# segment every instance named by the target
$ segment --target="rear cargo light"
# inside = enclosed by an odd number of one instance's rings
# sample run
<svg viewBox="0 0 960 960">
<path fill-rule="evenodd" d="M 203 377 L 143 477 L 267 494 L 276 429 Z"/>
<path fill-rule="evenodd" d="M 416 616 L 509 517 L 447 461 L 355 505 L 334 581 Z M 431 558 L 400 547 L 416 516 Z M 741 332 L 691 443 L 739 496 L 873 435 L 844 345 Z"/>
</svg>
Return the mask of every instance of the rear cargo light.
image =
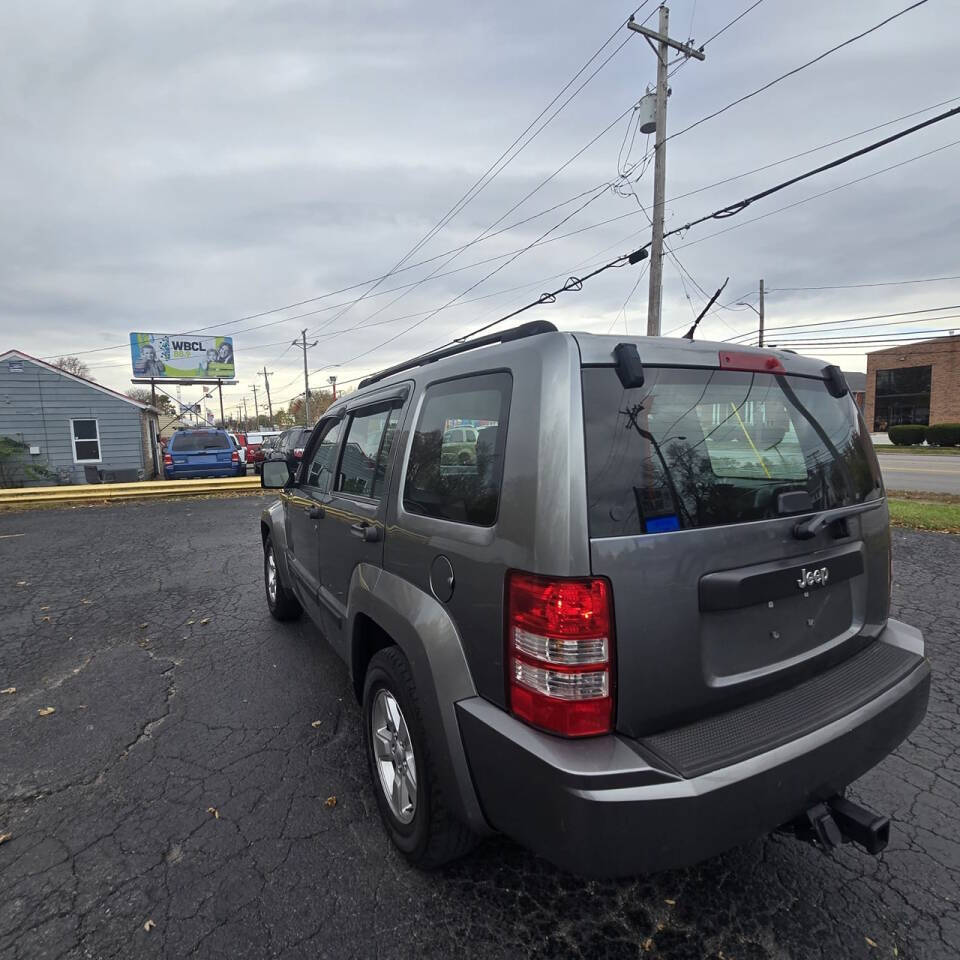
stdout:
<svg viewBox="0 0 960 960">
<path fill-rule="evenodd" d="M 597 578 L 550 578 L 513 571 L 507 577 L 507 647 L 509 707 L 514 715 L 532 725 L 570 738 L 602 734 L 612 731 L 614 686 L 611 599 L 608 580 Z"/>
<path fill-rule="evenodd" d="M 767 354 L 725 351 L 719 353 L 719 361 L 721 369 L 755 372 L 782 373 L 786 371 L 780 360 L 775 356 Z"/>
<path fill-rule="evenodd" d="M 173 459 L 171 453 L 164 453 L 163 457 L 163 461 L 165 466 L 171 466 L 173 463 Z"/>
</svg>

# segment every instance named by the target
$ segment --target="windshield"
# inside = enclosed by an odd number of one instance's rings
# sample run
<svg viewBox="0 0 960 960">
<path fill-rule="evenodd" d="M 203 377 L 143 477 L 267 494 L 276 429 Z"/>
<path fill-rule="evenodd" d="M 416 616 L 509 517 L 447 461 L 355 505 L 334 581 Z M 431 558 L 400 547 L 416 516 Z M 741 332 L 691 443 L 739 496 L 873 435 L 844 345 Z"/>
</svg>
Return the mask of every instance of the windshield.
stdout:
<svg viewBox="0 0 960 960">
<path fill-rule="evenodd" d="M 611 366 L 583 369 L 589 510 L 591 537 L 620 536 L 753 521 L 778 517 L 778 495 L 790 491 L 807 491 L 816 511 L 878 498 L 882 495 L 881 478 L 871 443 L 851 397 L 833 398 L 822 379 L 724 370 L 646 367 L 643 387 L 625 390 Z"/>
<path fill-rule="evenodd" d="M 171 442 L 171 448 L 179 453 L 186 453 L 208 450 L 231 449 L 231 441 L 225 433 L 206 432 L 198 432 L 194 433 L 176 433 Z"/>
</svg>

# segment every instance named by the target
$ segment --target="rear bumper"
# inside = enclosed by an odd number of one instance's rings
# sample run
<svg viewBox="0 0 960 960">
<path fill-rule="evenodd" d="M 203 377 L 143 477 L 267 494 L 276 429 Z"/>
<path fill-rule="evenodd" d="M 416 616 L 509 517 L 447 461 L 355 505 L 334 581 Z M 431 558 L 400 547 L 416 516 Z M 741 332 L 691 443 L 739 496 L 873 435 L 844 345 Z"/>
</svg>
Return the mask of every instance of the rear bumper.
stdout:
<svg viewBox="0 0 960 960">
<path fill-rule="evenodd" d="M 892 620 L 878 641 L 916 653 L 908 671 L 880 694 L 847 715 L 777 747 L 700 775 L 685 778 L 638 742 L 617 735 L 580 741 L 563 740 L 531 729 L 480 697 L 459 702 L 457 707 L 463 741 L 479 799 L 490 825 L 567 870 L 592 876 L 622 876 L 684 866 L 763 835 L 798 816 L 813 803 L 840 792 L 894 750 L 924 718 L 929 693 L 930 669 L 918 631 Z"/>
<path fill-rule="evenodd" d="M 231 477 L 245 474 L 245 464 L 232 464 L 220 464 L 208 466 L 178 466 L 165 468 L 166 479 L 194 479 L 208 477 Z"/>
</svg>

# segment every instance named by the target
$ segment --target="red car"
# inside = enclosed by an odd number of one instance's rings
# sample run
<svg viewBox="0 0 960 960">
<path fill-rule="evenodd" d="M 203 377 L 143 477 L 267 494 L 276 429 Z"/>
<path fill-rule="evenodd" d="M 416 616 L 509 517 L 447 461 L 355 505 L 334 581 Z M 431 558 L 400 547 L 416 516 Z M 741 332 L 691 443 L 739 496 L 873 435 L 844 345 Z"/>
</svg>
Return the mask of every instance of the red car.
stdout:
<svg viewBox="0 0 960 960">
<path fill-rule="evenodd" d="M 247 463 L 254 466 L 255 472 L 259 473 L 261 465 L 264 459 L 265 455 L 262 445 L 267 438 L 276 437 L 280 435 L 280 431 L 264 431 L 246 434 Z"/>
</svg>

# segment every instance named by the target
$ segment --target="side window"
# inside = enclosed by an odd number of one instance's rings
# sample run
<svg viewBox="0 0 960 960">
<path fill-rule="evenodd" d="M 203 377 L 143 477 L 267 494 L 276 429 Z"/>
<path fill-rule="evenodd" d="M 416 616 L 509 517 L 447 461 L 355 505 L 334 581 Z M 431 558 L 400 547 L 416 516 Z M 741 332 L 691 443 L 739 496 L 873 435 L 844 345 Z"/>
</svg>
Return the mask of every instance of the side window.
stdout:
<svg viewBox="0 0 960 960">
<path fill-rule="evenodd" d="M 398 407 L 379 407 L 373 412 L 360 412 L 351 417 L 341 457 L 337 487 L 340 492 L 370 497 L 382 495 L 382 488 L 399 412 Z"/>
<path fill-rule="evenodd" d="M 327 427 L 313 453 L 305 474 L 305 484 L 322 493 L 329 492 L 335 467 L 336 450 L 342 427 L 342 420 L 336 420 Z"/>
<path fill-rule="evenodd" d="M 412 443 L 403 497 L 404 508 L 411 513 L 480 526 L 492 526 L 497 518 L 512 380 L 508 373 L 496 373 L 462 378 L 427 388 Z M 457 431 L 462 439 L 454 446 L 449 434 L 454 424 L 471 428 Z"/>
</svg>

